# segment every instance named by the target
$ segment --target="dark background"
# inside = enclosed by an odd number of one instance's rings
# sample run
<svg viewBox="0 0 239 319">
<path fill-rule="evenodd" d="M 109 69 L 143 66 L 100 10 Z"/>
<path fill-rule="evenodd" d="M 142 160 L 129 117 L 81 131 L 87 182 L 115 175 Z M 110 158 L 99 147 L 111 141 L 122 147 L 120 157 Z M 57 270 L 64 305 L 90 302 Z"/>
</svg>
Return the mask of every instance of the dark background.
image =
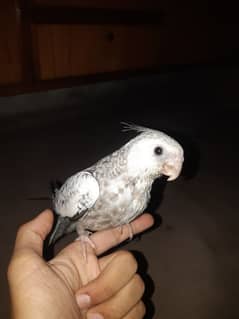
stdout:
<svg viewBox="0 0 239 319">
<path fill-rule="evenodd" d="M 238 135 L 239 69 L 236 61 L 228 58 L 216 64 L 181 67 L 154 75 L 101 83 L 67 89 L 4 98 L 0 98 L 0 105 L 2 112 L 0 129 L 1 149 L 0 165 L 1 219 L 0 227 L 1 241 L 1 318 L 9 318 L 9 304 L 7 291 L 6 270 L 13 246 L 16 231 L 19 225 L 32 218 L 43 209 L 51 205 L 50 201 L 39 199 L 49 196 L 49 181 L 56 178 L 62 180 L 74 173 L 85 168 L 125 143 L 134 133 L 122 133 L 120 121 L 129 121 L 168 132 L 180 141 L 185 148 L 186 158 L 183 174 L 177 181 L 167 184 L 163 200 L 154 214 L 162 216 L 161 226 L 143 235 L 141 239 L 126 244 L 124 248 L 139 251 L 140 270 L 146 271 L 153 281 L 147 281 L 147 297 L 154 291 L 152 298 L 155 307 L 149 307 L 151 315 L 154 308 L 154 318 L 234 319 L 239 317 L 238 300 L 239 293 L 238 260 L 238 246 L 239 242 L 238 227 L 238 166 L 239 154 Z M 160 186 L 154 190 L 154 200 L 160 195 Z"/>
</svg>

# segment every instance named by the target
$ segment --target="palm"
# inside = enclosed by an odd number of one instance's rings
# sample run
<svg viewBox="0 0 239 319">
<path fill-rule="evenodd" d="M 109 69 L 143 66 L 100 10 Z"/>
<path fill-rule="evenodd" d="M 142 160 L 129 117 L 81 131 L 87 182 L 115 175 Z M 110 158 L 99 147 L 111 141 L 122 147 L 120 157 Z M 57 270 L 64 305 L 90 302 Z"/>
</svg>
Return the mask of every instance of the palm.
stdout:
<svg viewBox="0 0 239 319">
<path fill-rule="evenodd" d="M 78 290 L 98 276 L 100 272 L 106 266 L 112 255 L 104 257 L 98 259 L 97 256 L 123 241 L 128 237 L 128 227 L 124 227 L 121 233 L 117 228 L 95 233 L 91 237 L 96 246 L 96 250 L 94 252 L 91 247 L 87 245 L 87 261 L 83 258 L 82 245 L 79 241 L 74 242 L 61 251 L 58 255 L 48 262 L 44 261 L 42 257 L 42 238 L 44 238 L 47 230 L 37 229 L 38 224 L 36 223 L 33 228 L 36 227 L 36 230 L 29 234 L 29 231 L 23 227 L 19 233 L 15 248 L 15 254 L 10 266 L 10 278 L 14 278 L 11 285 L 13 291 L 22 291 L 21 298 L 18 298 L 20 305 L 27 304 L 23 308 L 27 313 L 24 317 L 28 317 L 28 309 L 39 309 L 39 318 L 49 317 L 49 309 L 51 309 L 51 318 L 64 318 L 79 319 L 81 316 L 75 295 Z M 141 232 L 152 225 L 152 218 L 145 214 L 134 221 L 132 225 L 135 234 Z M 16 270 L 23 269 L 20 273 Z M 29 236 L 31 240 L 29 243 Z"/>
<path fill-rule="evenodd" d="M 80 313 L 79 308 L 76 302 L 75 294 L 92 275 L 94 270 L 98 268 L 98 260 L 95 254 L 89 252 L 88 257 L 91 261 L 86 263 L 86 262 L 82 257 L 80 242 L 75 242 L 63 250 L 54 258 L 49 262 L 45 262 L 39 255 L 35 254 L 33 255 L 31 251 L 26 251 L 23 258 L 18 262 L 21 262 L 20 269 L 24 269 L 24 276 L 20 277 L 19 281 L 24 283 L 27 292 L 26 299 L 30 296 L 34 294 L 38 307 L 41 307 L 40 303 L 44 309 L 48 303 L 50 305 L 54 304 L 58 306 L 54 308 L 58 313 L 53 315 L 65 318 L 80 318 Z M 34 287 L 37 287 L 37 296 Z"/>
</svg>

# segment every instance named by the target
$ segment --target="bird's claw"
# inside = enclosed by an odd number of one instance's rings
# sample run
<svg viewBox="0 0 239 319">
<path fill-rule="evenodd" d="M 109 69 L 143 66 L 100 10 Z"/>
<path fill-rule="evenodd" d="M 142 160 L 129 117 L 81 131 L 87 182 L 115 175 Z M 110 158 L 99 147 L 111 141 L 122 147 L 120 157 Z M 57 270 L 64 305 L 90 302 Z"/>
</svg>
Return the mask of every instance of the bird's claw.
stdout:
<svg viewBox="0 0 239 319">
<path fill-rule="evenodd" d="M 87 244 L 94 250 L 96 250 L 96 246 L 94 242 L 89 238 L 89 235 L 79 235 L 76 239 L 76 241 L 80 241 L 82 246 L 82 254 L 83 260 L 87 262 L 88 261 L 87 254 Z"/>
<path fill-rule="evenodd" d="M 133 228 L 131 223 L 130 223 L 126 224 L 126 225 L 128 229 L 129 236 L 129 240 L 132 240 L 134 235 Z"/>
<path fill-rule="evenodd" d="M 129 240 L 132 240 L 134 235 L 133 227 L 132 227 L 131 223 L 129 223 L 125 224 L 125 226 L 126 226 L 128 230 L 128 234 Z M 120 234 L 123 235 L 124 227 L 124 225 L 121 225 L 120 225 L 118 229 L 119 229 Z"/>
</svg>

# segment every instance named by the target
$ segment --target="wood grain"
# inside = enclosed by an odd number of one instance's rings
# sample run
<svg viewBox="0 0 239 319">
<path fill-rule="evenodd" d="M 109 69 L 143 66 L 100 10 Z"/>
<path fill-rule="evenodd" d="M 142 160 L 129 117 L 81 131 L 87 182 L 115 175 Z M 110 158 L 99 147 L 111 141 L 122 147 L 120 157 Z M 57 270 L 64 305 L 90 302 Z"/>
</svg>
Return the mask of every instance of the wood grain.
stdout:
<svg viewBox="0 0 239 319">
<path fill-rule="evenodd" d="M 0 1 L 0 22 L 1 26 L 0 31 L 0 84 L 3 85 L 13 83 L 20 82 L 22 77 L 21 55 L 20 34 L 20 24 L 19 19 L 18 12 L 15 5 L 15 1 L 11 0 Z"/>
<path fill-rule="evenodd" d="M 160 50 L 160 26 L 140 25 L 135 26 L 109 25 L 34 25 L 35 49 L 35 56 L 39 67 L 38 72 L 39 79 L 48 79 L 77 76 L 136 69 L 142 69 L 154 66 L 158 66 L 160 62 L 159 56 Z"/>
</svg>

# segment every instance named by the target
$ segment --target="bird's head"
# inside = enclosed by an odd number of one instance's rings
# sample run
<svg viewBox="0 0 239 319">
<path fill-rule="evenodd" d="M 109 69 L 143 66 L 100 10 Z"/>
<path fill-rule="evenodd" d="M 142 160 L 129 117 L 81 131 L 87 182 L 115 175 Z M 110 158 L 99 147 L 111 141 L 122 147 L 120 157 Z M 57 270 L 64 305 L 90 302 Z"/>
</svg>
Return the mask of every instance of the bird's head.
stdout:
<svg viewBox="0 0 239 319">
<path fill-rule="evenodd" d="M 184 153 L 180 144 L 172 138 L 162 132 L 137 126 L 130 126 L 130 129 L 136 130 L 141 133 L 128 143 L 127 168 L 131 176 L 145 176 L 154 179 L 164 175 L 168 176 L 168 181 L 175 180 L 179 175 L 182 168 L 184 157 Z"/>
</svg>

